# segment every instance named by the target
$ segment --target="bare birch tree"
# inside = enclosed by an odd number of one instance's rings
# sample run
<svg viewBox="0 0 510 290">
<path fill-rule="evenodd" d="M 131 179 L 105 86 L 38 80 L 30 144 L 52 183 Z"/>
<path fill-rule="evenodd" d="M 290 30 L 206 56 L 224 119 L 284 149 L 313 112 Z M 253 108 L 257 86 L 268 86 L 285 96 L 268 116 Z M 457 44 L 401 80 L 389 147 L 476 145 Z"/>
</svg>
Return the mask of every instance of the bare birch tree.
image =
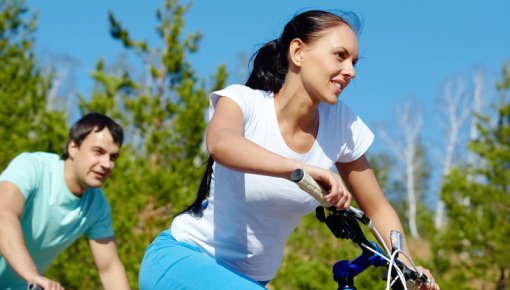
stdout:
<svg viewBox="0 0 510 290">
<path fill-rule="evenodd" d="M 455 154 L 456 150 L 459 146 L 459 141 L 462 128 L 470 114 L 470 106 L 467 93 L 467 85 L 465 80 L 460 77 L 447 79 L 443 87 L 443 92 L 438 103 L 442 107 L 438 112 L 445 112 L 445 115 L 440 122 L 445 134 L 445 151 L 443 156 L 438 160 L 442 160 L 441 182 L 449 173 L 452 167 L 455 163 Z M 445 210 L 444 203 L 439 197 L 435 205 L 434 222 L 436 229 L 443 229 L 445 221 Z"/>
<path fill-rule="evenodd" d="M 485 78 L 484 73 L 480 70 L 476 70 L 473 76 L 473 92 L 471 108 L 471 113 L 481 113 L 484 103 L 482 98 L 485 94 Z M 470 133 L 469 140 L 475 140 L 479 137 L 479 133 L 477 125 L 477 118 L 473 117 L 472 116 L 470 124 Z M 474 164 L 477 158 L 475 153 L 468 151 L 467 160 L 467 164 Z"/>
<path fill-rule="evenodd" d="M 469 136 L 465 139 L 473 140 L 477 139 L 479 134 L 477 127 L 477 118 L 474 117 L 474 113 L 480 113 L 483 107 L 484 85 L 484 74 L 482 70 L 478 69 L 473 73 L 472 80 L 471 91 L 468 90 L 468 81 L 461 77 L 454 78 L 447 80 L 444 86 L 440 102 L 443 108 L 439 112 L 445 112 L 446 116 L 442 120 L 441 124 L 445 131 L 446 141 L 444 154 L 440 160 L 442 160 L 441 185 L 445 177 L 449 174 L 452 167 L 459 164 L 461 160 L 457 159 L 459 148 L 463 148 L 465 144 L 462 140 L 462 129 L 471 117 L 469 128 Z M 443 201 L 439 198 L 435 206 L 434 221 L 436 229 L 440 230 L 444 228 L 446 221 L 445 219 L 446 215 Z M 474 164 L 476 161 L 476 156 L 473 152 L 469 151 L 465 160 L 469 164 Z"/>
<path fill-rule="evenodd" d="M 73 98 L 76 94 L 77 90 L 76 76 L 75 75 L 76 70 L 79 66 L 79 61 L 70 55 L 50 52 L 44 52 L 40 63 L 43 73 L 52 76 L 51 85 L 47 94 L 47 109 L 52 110 L 63 110 L 68 113 L 73 111 L 74 108 L 77 104 Z"/>
<path fill-rule="evenodd" d="M 417 195 L 416 177 L 415 173 L 417 164 L 416 159 L 417 145 L 423 125 L 423 116 L 422 109 L 418 102 L 412 100 L 408 100 L 396 108 L 397 122 L 399 126 L 402 130 L 403 138 L 389 136 L 385 129 L 380 129 L 380 134 L 383 139 L 390 147 L 394 152 L 398 160 L 404 164 L 405 170 L 405 180 L 407 195 L 407 203 L 406 216 L 408 220 L 411 236 L 419 240 L 420 236 L 417 226 L 416 216 L 417 214 Z"/>
</svg>

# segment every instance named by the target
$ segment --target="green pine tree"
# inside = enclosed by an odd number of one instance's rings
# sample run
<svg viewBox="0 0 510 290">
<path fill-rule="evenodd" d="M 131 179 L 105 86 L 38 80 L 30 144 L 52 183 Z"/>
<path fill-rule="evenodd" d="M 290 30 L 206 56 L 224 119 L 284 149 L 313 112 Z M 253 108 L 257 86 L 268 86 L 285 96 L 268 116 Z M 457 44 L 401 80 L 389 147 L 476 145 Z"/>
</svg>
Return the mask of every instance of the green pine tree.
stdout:
<svg viewBox="0 0 510 290">
<path fill-rule="evenodd" d="M 38 151 L 61 152 L 64 146 L 67 130 L 64 113 L 47 110 L 47 95 L 51 82 L 51 76 L 42 75 L 33 51 L 34 39 L 34 33 L 36 26 L 36 14 L 30 14 L 23 1 L 0 1 L 0 61 L 1 65 L 0 72 L 0 129 L 0 168 L 5 168 L 12 158 L 23 151 Z"/>
</svg>

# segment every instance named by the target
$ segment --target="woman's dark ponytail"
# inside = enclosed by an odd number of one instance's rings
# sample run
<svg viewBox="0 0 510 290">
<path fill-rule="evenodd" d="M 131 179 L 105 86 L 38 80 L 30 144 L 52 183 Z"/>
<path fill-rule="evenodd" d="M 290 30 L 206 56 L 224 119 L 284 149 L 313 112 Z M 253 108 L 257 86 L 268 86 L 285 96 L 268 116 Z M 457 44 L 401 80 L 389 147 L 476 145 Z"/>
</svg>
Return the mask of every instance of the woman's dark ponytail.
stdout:
<svg viewBox="0 0 510 290">
<path fill-rule="evenodd" d="M 287 48 L 277 39 L 269 42 L 259 49 L 253 57 L 252 55 L 253 68 L 245 85 L 253 89 L 276 92 L 278 92 L 282 86 L 288 69 L 287 56 Z"/>
<path fill-rule="evenodd" d="M 210 190 L 210 186 L 213 170 L 213 166 L 214 160 L 210 155 L 206 163 L 206 168 L 203 175 L 198 191 L 197 196 L 193 203 L 186 208 L 186 209 L 179 213 L 180 214 L 187 212 L 194 216 L 201 216 L 202 212 L 202 204 L 209 194 Z"/>
</svg>

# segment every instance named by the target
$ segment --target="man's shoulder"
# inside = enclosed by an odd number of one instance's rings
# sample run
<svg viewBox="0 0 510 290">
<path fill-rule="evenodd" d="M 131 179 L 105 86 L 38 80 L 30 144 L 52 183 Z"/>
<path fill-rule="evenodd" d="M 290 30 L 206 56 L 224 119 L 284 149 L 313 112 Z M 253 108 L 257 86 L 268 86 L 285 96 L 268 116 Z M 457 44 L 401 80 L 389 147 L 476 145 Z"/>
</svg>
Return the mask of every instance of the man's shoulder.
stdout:
<svg viewBox="0 0 510 290">
<path fill-rule="evenodd" d="M 30 154 L 37 158 L 41 159 L 54 161 L 55 160 L 60 160 L 60 156 L 54 153 L 48 152 L 36 151 L 38 152 L 33 152 L 27 153 L 25 154 Z"/>
<path fill-rule="evenodd" d="M 15 157 L 9 164 L 9 165 L 4 172 L 13 171 L 19 173 L 26 173 L 30 172 L 34 173 L 39 172 L 44 172 L 48 169 L 53 167 L 58 163 L 60 159 L 58 155 L 53 153 L 41 152 L 23 152 Z"/>
<path fill-rule="evenodd" d="M 45 163 L 58 162 L 60 159 L 59 155 L 55 154 L 56 153 L 42 152 L 24 152 L 20 154 L 15 158 L 22 159 L 32 160 L 36 160 L 40 162 Z"/>
</svg>

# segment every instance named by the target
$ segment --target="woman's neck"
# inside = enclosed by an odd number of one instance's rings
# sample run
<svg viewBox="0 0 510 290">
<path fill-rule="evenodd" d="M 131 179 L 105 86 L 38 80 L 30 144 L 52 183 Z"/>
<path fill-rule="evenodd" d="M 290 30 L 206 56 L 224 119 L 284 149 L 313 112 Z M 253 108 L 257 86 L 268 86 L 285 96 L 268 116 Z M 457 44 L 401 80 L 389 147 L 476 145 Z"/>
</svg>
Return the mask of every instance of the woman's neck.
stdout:
<svg viewBox="0 0 510 290">
<path fill-rule="evenodd" d="M 281 131 L 296 132 L 306 132 L 315 136 L 318 129 L 318 122 L 319 118 L 318 111 L 318 104 L 314 103 L 304 89 L 296 86 L 292 86 L 284 84 L 278 93 L 275 94 L 274 99 L 275 111 Z"/>
</svg>

